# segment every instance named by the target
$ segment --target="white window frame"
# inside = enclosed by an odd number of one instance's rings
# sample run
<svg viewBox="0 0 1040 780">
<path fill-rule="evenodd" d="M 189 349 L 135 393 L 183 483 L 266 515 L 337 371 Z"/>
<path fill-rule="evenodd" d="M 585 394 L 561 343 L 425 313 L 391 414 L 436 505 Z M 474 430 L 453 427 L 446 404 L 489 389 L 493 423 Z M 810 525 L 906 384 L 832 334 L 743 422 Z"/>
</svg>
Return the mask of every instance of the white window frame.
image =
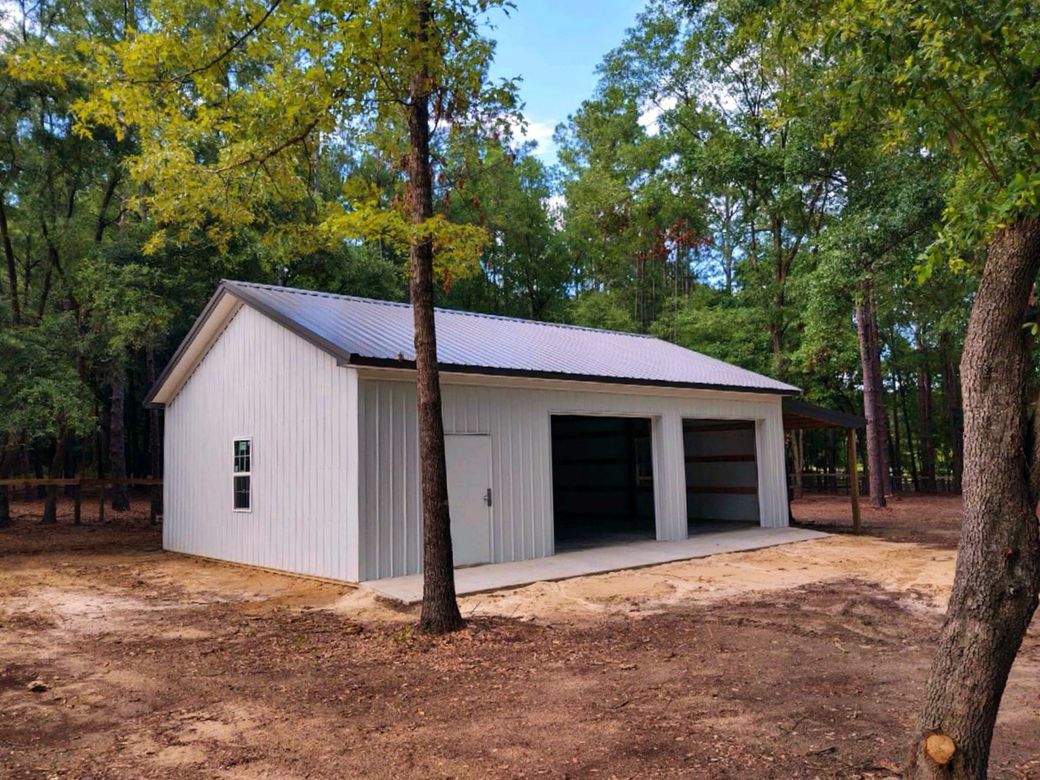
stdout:
<svg viewBox="0 0 1040 780">
<path fill-rule="evenodd" d="M 238 513 L 251 513 L 253 508 L 252 471 L 252 466 L 254 454 L 252 437 L 247 436 L 234 436 L 232 444 L 233 455 L 232 474 L 232 511 Z M 239 477 L 249 477 L 249 506 L 244 508 L 235 507 L 235 480 Z M 237 444 L 244 441 L 248 443 L 249 455 L 249 471 L 237 471 L 237 464 L 235 463 Z"/>
</svg>

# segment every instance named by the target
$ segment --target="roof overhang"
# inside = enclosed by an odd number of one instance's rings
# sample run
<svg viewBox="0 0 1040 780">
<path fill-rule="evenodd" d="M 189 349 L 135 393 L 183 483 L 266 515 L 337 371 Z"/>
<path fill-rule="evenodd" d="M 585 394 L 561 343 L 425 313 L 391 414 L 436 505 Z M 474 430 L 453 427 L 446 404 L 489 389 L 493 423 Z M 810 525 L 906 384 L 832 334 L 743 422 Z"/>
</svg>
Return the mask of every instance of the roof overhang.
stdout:
<svg viewBox="0 0 1040 780">
<path fill-rule="evenodd" d="M 335 357 L 339 364 L 344 365 L 350 362 L 351 355 L 321 336 L 299 325 L 268 305 L 250 290 L 223 280 L 147 395 L 143 404 L 149 408 L 161 408 L 171 401 L 208 351 L 209 347 L 242 305 L 247 304 L 323 351 Z"/>
<path fill-rule="evenodd" d="M 149 408 L 163 407 L 172 399 L 207 352 L 210 346 L 241 306 L 242 302 L 228 292 L 226 285 L 221 284 L 213 295 L 144 399 L 144 405 Z"/>
<path fill-rule="evenodd" d="M 793 397 L 785 397 L 782 402 L 784 429 L 790 430 L 832 428 L 851 429 L 858 429 L 866 426 L 866 420 L 862 417 L 838 411 L 830 410 Z"/>
</svg>

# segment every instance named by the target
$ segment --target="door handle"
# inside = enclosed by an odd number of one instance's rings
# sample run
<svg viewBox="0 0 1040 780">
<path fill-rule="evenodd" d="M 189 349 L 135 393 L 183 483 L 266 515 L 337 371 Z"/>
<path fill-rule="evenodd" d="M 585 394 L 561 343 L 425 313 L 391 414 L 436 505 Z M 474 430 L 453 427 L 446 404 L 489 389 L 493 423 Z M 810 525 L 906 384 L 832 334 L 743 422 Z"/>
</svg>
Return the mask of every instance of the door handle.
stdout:
<svg viewBox="0 0 1040 780">
<path fill-rule="evenodd" d="M 484 497 L 484 501 L 488 507 L 492 507 L 492 491 L 490 487 L 486 491 Z"/>
</svg>

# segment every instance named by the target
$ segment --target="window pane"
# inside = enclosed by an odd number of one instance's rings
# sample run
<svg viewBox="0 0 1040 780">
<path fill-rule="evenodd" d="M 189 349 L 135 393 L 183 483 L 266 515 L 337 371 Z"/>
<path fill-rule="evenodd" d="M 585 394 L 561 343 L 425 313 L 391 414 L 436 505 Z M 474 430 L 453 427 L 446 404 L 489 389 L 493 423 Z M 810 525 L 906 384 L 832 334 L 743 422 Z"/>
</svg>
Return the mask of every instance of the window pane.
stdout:
<svg viewBox="0 0 1040 780">
<path fill-rule="evenodd" d="M 234 509 L 250 509 L 250 476 L 234 476 Z"/>
<path fill-rule="evenodd" d="M 251 442 L 248 440 L 236 440 L 234 443 L 234 469 L 235 473 L 250 472 L 251 450 Z"/>
</svg>

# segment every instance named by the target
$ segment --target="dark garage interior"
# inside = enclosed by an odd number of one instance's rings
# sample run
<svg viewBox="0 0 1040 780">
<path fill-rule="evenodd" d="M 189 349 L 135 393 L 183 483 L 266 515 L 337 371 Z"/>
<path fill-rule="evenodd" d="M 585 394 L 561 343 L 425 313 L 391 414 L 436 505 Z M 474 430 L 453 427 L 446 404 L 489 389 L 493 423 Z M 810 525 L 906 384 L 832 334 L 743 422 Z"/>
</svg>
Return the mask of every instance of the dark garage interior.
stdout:
<svg viewBox="0 0 1040 780">
<path fill-rule="evenodd" d="M 554 415 L 551 419 L 554 527 L 557 552 L 595 546 L 655 538 L 654 495 L 652 465 L 651 420 L 644 418 Z"/>
<path fill-rule="evenodd" d="M 759 523 L 758 482 L 756 458 L 756 433 L 754 421 L 685 419 L 683 425 L 687 491 L 687 516 L 689 533 L 724 530 L 737 524 L 754 525 Z"/>
</svg>

